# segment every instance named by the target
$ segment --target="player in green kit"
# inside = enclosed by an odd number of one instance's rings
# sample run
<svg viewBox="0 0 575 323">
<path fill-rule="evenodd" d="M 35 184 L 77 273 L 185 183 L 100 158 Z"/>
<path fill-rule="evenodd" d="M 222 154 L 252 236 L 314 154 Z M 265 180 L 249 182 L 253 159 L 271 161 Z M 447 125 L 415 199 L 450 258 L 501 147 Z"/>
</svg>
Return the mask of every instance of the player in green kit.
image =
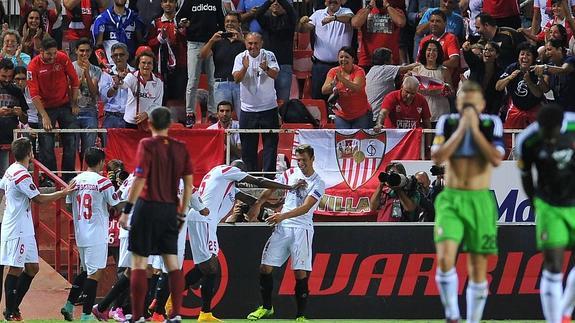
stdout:
<svg viewBox="0 0 575 323">
<path fill-rule="evenodd" d="M 498 116 L 480 114 L 485 109 L 485 100 L 480 86 L 476 83 L 467 80 L 461 87 L 457 95 L 456 105 L 459 113 L 442 116 L 438 121 L 432 152 L 432 158 L 437 165 L 446 162 L 445 188 L 435 201 L 436 217 L 434 236 L 438 266 L 436 279 L 447 322 L 460 322 L 460 314 L 458 303 L 458 277 L 454 267 L 459 245 L 463 244 L 465 250 L 469 252 L 468 267 L 470 280 L 466 289 L 467 309 L 467 323 L 478 323 L 481 319 L 488 292 L 488 285 L 486 277 L 487 255 L 497 254 L 497 222 L 498 214 L 496 202 L 493 195 L 489 190 L 492 168 L 499 165 L 505 152 L 503 146 L 503 127 Z"/>
<path fill-rule="evenodd" d="M 523 187 L 536 213 L 536 234 L 537 248 L 543 252 L 544 259 L 543 270 L 540 286 L 540 296 L 544 315 L 547 322 L 556 323 L 565 322 L 571 322 L 571 316 L 575 299 L 575 269 L 570 270 L 564 294 L 562 269 L 565 249 L 575 247 L 575 183 L 572 179 L 575 175 L 575 113 L 564 113 L 562 107 L 556 104 L 550 104 L 544 106 L 540 111 L 536 122 L 527 127 L 518 137 L 516 151 L 519 157 L 518 166 L 522 173 L 522 181 Z M 534 183 L 532 173 L 533 165 L 537 171 L 537 184 Z"/>
</svg>

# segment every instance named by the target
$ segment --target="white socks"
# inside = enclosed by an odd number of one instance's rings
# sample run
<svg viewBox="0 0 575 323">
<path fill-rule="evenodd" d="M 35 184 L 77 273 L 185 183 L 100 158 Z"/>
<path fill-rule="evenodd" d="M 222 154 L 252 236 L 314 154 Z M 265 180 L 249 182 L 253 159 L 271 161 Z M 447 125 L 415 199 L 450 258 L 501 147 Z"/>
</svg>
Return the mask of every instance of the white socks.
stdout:
<svg viewBox="0 0 575 323">
<path fill-rule="evenodd" d="M 440 295 L 441 300 L 445 310 L 445 315 L 446 319 L 460 319 L 460 314 L 458 304 L 458 277 L 455 268 L 453 268 L 447 272 L 443 272 L 438 268 L 435 275 L 436 282 Z"/>
<path fill-rule="evenodd" d="M 565 316 L 571 317 L 575 306 L 575 268 L 572 268 L 568 275 L 566 284 L 561 301 L 562 315 Z"/>
<path fill-rule="evenodd" d="M 488 294 L 488 285 L 487 281 L 476 283 L 470 280 L 467 287 L 466 291 L 467 311 L 467 323 L 479 323 L 481 319 Z"/>
<path fill-rule="evenodd" d="M 552 273 L 544 269 L 543 272 L 540 285 L 540 295 L 543 312 L 547 323 L 561 323 L 562 313 L 562 285 L 563 273 Z"/>
</svg>

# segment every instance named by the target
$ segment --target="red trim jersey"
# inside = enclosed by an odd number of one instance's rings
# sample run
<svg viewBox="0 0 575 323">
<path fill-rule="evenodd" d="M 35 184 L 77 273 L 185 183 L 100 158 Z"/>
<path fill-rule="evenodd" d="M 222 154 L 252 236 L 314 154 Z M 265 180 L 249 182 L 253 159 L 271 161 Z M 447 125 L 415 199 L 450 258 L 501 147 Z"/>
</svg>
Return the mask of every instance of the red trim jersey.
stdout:
<svg viewBox="0 0 575 323">
<path fill-rule="evenodd" d="M 152 23 L 148 33 L 148 45 L 152 47 L 153 51 L 157 55 L 161 44 L 166 41 L 160 37 L 162 28 L 166 28 L 167 41 L 170 45 L 176 57 L 176 67 L 185 67 L 187 64 L 187 41 L 185 33 L 179 32 L 174 19 L 170 20 L 163 15 L 163 16 L 156 18 Z"/>
<path fill-rule="evenodd" d="M 459 57 L 460 51 L 457 38 L 454 34 L 449 32 L 445 32 L 444 34 L 439 37 L 434 37 L 434 35 L 430 34 L 426 36 L 420 41 L 419 47 L 420 51 L 425 42 L 431 39 L 437 40 L 441 44 L 444 57 L 444 61 L 447 61 L 451 57 L 457 55 Z"/>
<path fill-rule="evenodd" d="M 70 41 L 73 40 L 77 40 L 83 37 L 91 38 L 91 33 L 90 29 L 93 23 L 94 18 L 98 15 L 100 8 L 93 8 L 92 3 L 93 5 L 93 0 L 81 0 L 79 4 L 71 11 L 73 12 L 68 12 L 68 16 L 67 20 L 69 20 L 68 27 L 65 32 L 65 38 Z"/>
<path fill-rule="evenodd" d="M 72 63 L 67 55 L 63 51 L 58 51 L 53 63 L 47 65 L 42 59 L 42 55 L 38 55 L 32 59 L 28 67 L 27 75 L 28 79 L 28 84 L 31 100 L 38 97 L 42 100 L 45 109 L 60 107 L 68 104 L 70 100 L 69 95 L 69 88 L 78 89 L 80 84 L 77 74 Z"/>
<path fill-rule="evenodd" d="M 483 11 L 489 14 L 495 18 L 504 18 L 513 16 L 517 16 L 520 14 L 519 5 L 517 1 L 511 0 L 483 0 Z"/>
<path fill-rule="evenodd" d="M 388 128 L 409 129 L 418 128 L 423 128 L 423 120 L 430 120 L 431 114 L 427 102 L 424 96 L 418 93 L 416 94 L 412 103 L 408 105 L 408 104 L 404 102 L 401 96 L 401 90 L 397 90 L 389 93 L 385 98 L 382 104 L 382 110 L 387 110 L 389 113 L 385 121 L 385 127 Z"/>
</svg>

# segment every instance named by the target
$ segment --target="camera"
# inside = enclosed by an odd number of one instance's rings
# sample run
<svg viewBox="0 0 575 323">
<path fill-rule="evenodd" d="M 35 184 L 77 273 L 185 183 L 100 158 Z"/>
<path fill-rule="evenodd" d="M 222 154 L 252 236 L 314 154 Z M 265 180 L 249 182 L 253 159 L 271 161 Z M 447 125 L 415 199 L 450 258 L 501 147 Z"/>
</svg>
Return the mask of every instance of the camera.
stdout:
<svg viewBox="0 0 575 323">
<path fill-rule="evenodd" d="M 431 175 L 434 176 L 441 176 L 445 174 L 445 167 L 443 166 L 437 165 L 433 165 L 430 169 Z"/>
<path fill-rule="evenodd" d="M 402 174 L 393 172 L 390 173 L 382 172 L 378 175 L 379 182 L 386 183 L 392 187 L 398 187 L 402 189 L 407 190 L 415 189 L 417 182 L 414 176 L 408 177 Z"/>
<path fill-rule="evenodd" d="M 223 32 L 219 35 L 223 38 L 230 38 L 234 36 L 236 34 L 232 32 Z"/>
</svg>

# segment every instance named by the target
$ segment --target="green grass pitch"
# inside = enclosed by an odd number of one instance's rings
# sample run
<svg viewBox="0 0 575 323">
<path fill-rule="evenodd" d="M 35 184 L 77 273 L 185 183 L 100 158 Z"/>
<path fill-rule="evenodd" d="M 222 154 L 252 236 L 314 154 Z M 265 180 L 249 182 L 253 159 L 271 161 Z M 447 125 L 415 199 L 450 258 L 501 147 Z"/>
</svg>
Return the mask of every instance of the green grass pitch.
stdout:
<svg viewBox="0 0 575 323">
<path fill-rule="evenodd" d="M 380 323 L 444 323 L 444 320 L 359 320 L 325 319 L 320 319 L 316 320 L 310 319 L 310 323 Z M 542 323 L 545 321 L 521 320 L 485 320 L 484 323 Z M 35 323 L 46 323 L 67 322 L 63 320 L 26 320 L 26 322 Z M 283 323 L 294 322 L 294 320 L 282 320 L 266 319 L 259 322 L 266 323 Z M 253 321 L 245 320 L 239 320 L 231 319 L 229 320 L 225 320 L 226 323 L 247 323 Z M 196 320 L 191 319 L 187 320 L 182 321 L 184 322 L 189 323 L 197 322 Z M 108 322 L 114 322 L 109 320 Z"/>
</svg>

